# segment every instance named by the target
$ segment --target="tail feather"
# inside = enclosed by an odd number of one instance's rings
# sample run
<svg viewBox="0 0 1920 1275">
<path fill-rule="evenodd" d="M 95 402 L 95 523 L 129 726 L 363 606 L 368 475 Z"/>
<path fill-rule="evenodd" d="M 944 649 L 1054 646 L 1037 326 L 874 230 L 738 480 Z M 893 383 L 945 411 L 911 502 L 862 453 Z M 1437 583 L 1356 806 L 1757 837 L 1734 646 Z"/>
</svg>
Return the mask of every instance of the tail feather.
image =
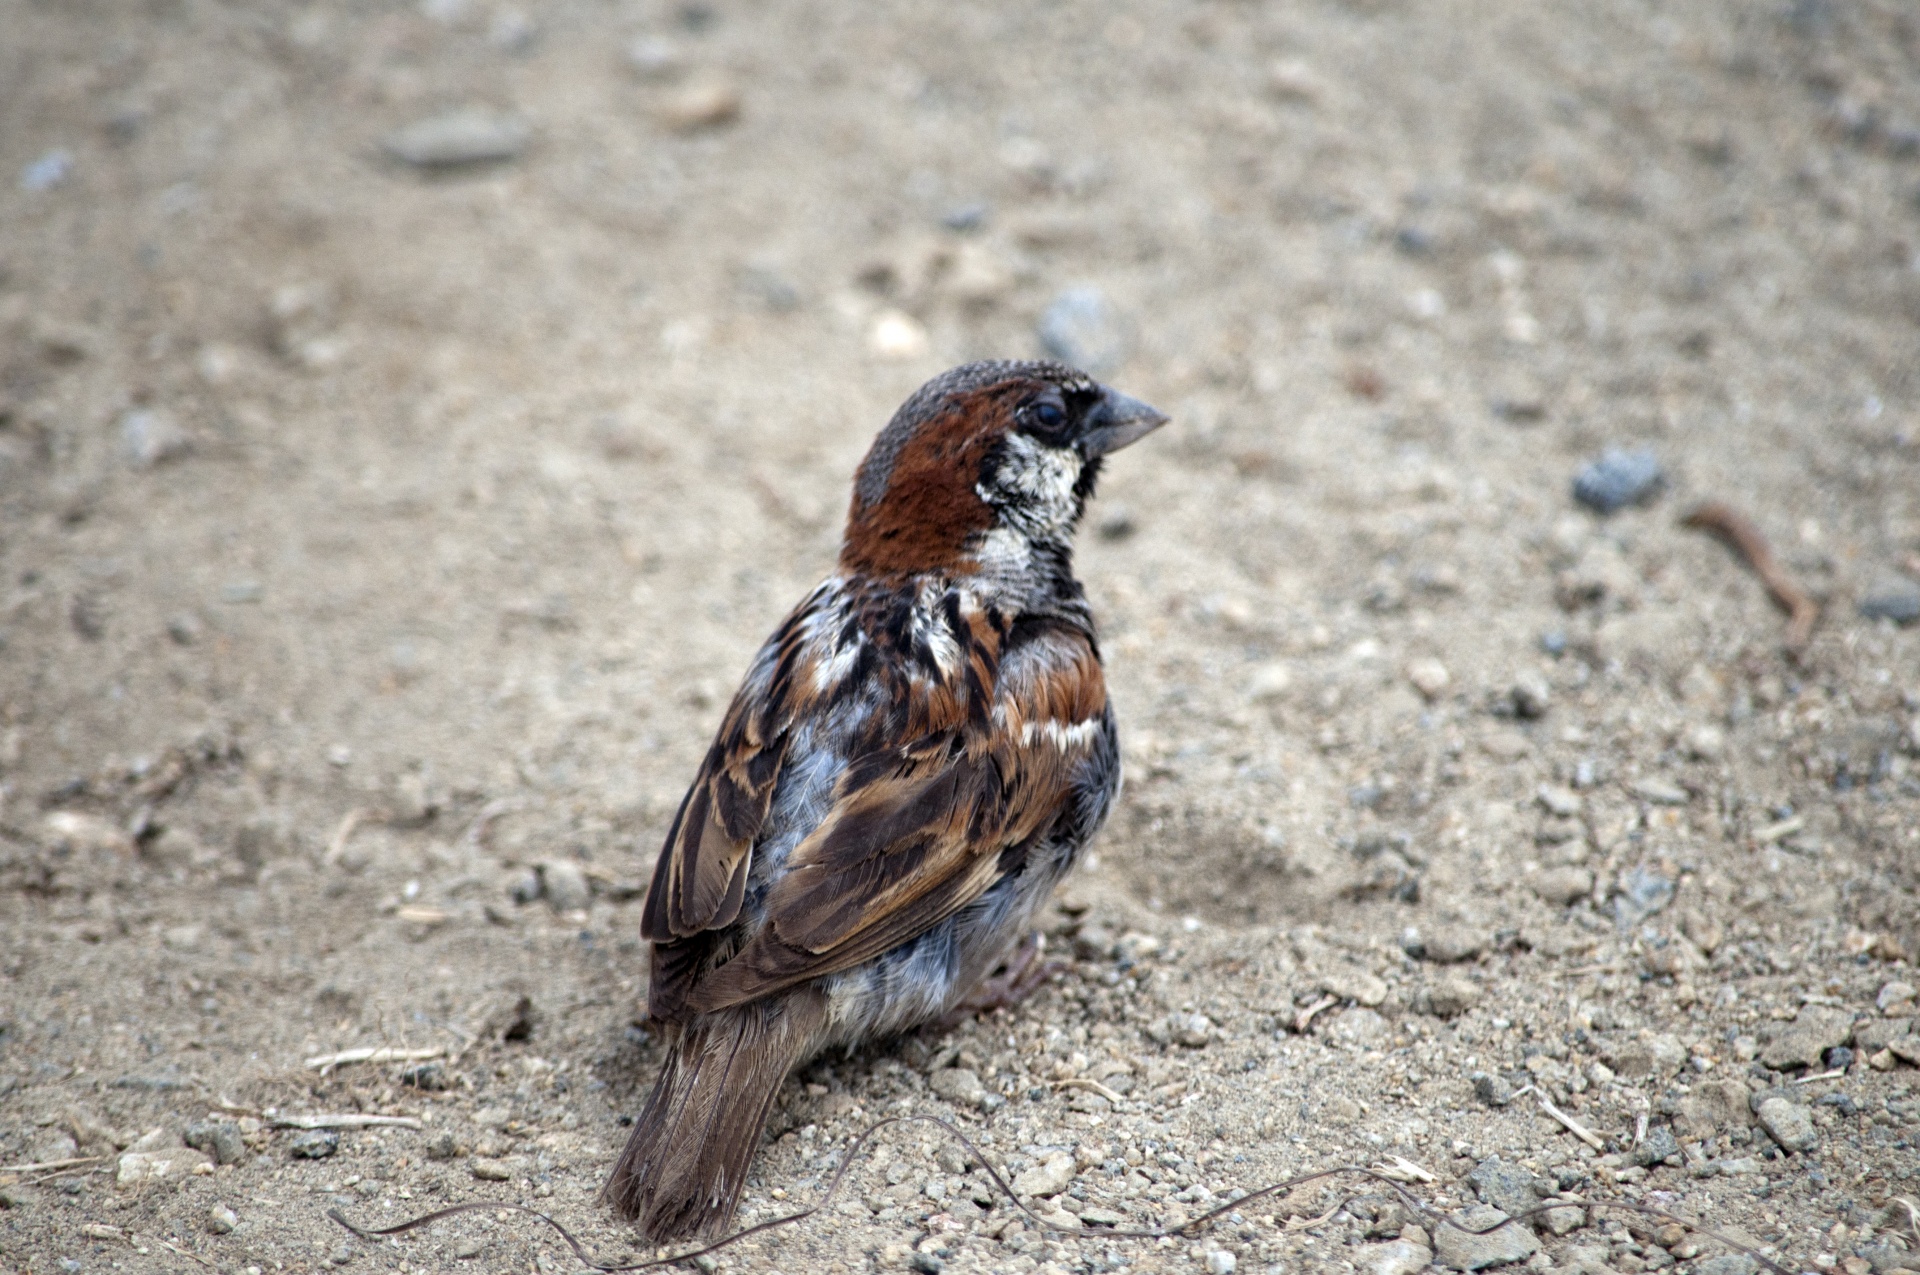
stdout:
<svg viewBox="0 0 1920 1275">
<path fill-rule="evenodd" d="M 601 1194 L 623 1218 L 637 1222 L 649 1237 L 659 1240 L 719 1232 L 732 1220 L 747 1172 L 779 1089 L 791 1069 L 812 1052 L 826 1018 L 825 999 L 812 991 L 800 991 L 698 1018 L 681 1027 L 648 1100 Z"/>
</svg>

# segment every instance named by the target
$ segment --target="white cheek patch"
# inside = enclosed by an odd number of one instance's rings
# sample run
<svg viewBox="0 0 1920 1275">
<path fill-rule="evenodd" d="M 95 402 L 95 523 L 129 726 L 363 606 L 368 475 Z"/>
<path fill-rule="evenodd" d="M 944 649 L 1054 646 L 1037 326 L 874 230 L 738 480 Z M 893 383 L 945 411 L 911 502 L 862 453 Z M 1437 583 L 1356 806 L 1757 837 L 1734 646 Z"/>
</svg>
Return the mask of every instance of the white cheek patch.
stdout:
<svg viewBox="0 0 1920 1275">
<path fill-rule="evenodd" d="M 1074 491 L 1081 467 L 1076 457 L 1066 451 L 1046 447 L 1024 434 L 1015 433 L 1008 436 L 1007 457 L 993 476 L 1000 493 L 1019 493 L 1035 522 L 1050 527 L 1064 527 L 1071 522 L 1075 505 Z M 985 483 L 976 488 L 980 496 L 990 504 L 998 503 Z"/>
<path fill-rule="evenodd" d="M 1056 720 L 1032 721 L 1025 723 L 1022 731 L 1023 743 L 1031 747 L 1042 738 L 1064 751 L 1080 748 L 1091 742 L 1100 730 L 1100 719 L 1090 718 L 1071 724 L 1064 724 Z"/>
</svg>

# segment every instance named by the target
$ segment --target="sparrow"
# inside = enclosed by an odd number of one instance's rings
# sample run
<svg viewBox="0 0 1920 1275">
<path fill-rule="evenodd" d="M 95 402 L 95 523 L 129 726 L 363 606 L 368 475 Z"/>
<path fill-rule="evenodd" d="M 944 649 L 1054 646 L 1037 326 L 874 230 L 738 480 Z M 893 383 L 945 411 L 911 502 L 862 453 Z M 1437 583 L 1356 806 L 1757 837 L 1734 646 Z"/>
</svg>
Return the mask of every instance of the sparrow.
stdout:
<svg viewBox="0 0 1920 1275">
<path fill-rule="evenodd" d="M 777 1092 L 790 1071 L 819 1052 L 894 1035 L 947 1016 L 1006 959 L 1106 817 L 1121 785 L 1118 743 L 1090 606 L 1072 570 L 1073 536 L 1107 456 L 1164 424 L 1164 414 L 1057 362 L 982 361 L 955 368 L 926 383 L 899 408 L 858 467 L 837 570 L 797 605 L 758 652 L 669 830 L 644 903 L 640 932 L 651 943 L 648 1015 L 663 1028 L 667 1057 L 602 1196 L 654 1240 L 720 1232 L 729 1224 Z"/>
</svg>

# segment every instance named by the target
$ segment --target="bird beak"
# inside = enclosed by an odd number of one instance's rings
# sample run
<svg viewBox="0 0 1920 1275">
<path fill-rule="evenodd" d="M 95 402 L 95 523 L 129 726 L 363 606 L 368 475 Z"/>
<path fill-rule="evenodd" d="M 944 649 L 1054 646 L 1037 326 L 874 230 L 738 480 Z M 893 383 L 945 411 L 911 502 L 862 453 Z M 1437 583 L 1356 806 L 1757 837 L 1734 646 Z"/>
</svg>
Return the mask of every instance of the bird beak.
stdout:
<svg viewBox="0 0 1920 1275">
<path fill-rule="evenodd" d="M 1121 449 L 1133 443 L 1167 422 L 1169 417 L 1145 403 L 1111 389 L 1105 389 L 1099 402 L 1088 415 L 1080 443 L 1083 454 L 1090 460 Z"/>
</svg>

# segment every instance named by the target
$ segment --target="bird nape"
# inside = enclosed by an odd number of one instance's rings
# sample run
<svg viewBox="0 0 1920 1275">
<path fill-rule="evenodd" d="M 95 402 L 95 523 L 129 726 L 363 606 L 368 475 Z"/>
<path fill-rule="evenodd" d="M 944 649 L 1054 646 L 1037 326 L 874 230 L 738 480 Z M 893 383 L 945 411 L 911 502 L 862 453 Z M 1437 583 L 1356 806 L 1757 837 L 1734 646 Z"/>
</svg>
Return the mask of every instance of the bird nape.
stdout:
<svg viewBox="0 0 1920 1275">
<path fill-rule="evenodd" d="M 603 1191 L 614 1209 L 656 1239 L 720 1232 L 731 1220 L 774 1098 L 789 1072 L 821 1050 L 894 1035 L 963 1009 L 1019 940 L 1105 819 L 1120 782 L 1118 742 L 1090 609 L 1072 569 L 1072 538 L 1106 457 L 1160 427 L 1166 416 L 1057 362 L 970 363 L 934 378 L 908 399 L 878 436 L 858 471 L 837 569 L 787 617 L 757 654 L 666 837 L 643 909 L 642 934 L 652 944 L 648 1013 L 665 1031 L 668 1056 Z M 1029 990 L 1016 978 L 991 989 L 1001 999 Z"/>
</svg>

